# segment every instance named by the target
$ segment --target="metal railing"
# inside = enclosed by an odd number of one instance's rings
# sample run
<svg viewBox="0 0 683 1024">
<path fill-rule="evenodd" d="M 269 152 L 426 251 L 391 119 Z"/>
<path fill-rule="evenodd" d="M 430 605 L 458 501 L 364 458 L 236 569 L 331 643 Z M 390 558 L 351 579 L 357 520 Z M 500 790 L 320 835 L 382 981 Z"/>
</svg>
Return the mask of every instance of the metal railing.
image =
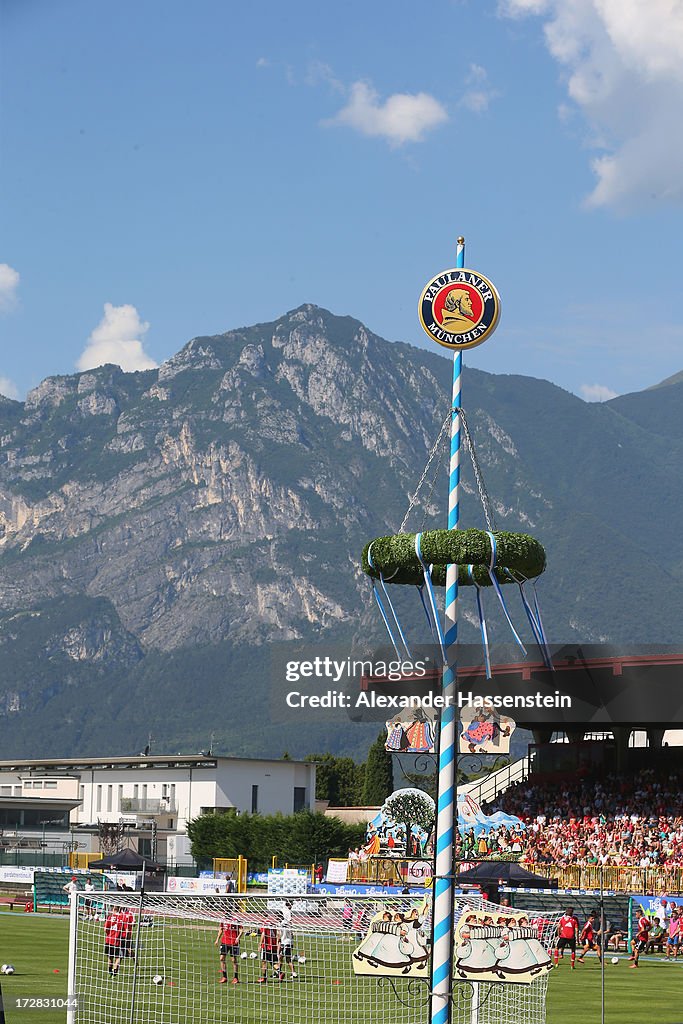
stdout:
<svg viewBox="0 0 683 1024">
<path fill-rule="evenodd" d="M 557 879 L 560 888 L 584 889 L 600 890 L 602 877 L 602 887 L 607 891 L 631 893 L 644 893 L 654 895 L 680 894 L 683 890 L 683 866 L 663 867 L 578 865 L 560 866 L 549 864 L 525 864 L 534 873 Z"/>
<path fill-rule="evenodd" d="M 347 881 L 369 884 L 407 885 L 430 885 L 433 871 L 432 859 L 428 858 L 373 857 L 363 861 L 349 861 L 347 871 Z"/>
<path fill-rule="evenodd" d="M 530 773 L 530 758 L 526 756 L 464 787 L 459 787 L 460 792 L 464 791 L 480 805 L 491 802 L 513 784 L 525 781 Z"/>
<path fill-rule="evenodd" d="M 126 797 L 122 797 L 121 802 L 121 813 L 133 813 L 154 815 L 165 814 L 174 814 L 176 809 L 175 805 L 169 800 L 165 799 L 143 799 Z"/>
</svg>

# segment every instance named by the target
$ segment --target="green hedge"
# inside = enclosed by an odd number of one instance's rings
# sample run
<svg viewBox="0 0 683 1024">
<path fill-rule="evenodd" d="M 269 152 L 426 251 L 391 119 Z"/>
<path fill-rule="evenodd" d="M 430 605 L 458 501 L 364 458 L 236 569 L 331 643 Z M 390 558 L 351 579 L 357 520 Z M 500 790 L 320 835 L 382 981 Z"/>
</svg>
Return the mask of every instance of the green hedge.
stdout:
<svg viewBox="0 0 683 1024">
<path fill-rule="evenodd" d="M 424 563 L 433 565 L 432 580 L 436 586 L 445 586 L 447 564 L 457 564 L 459 568 L 458 585 L 469 585 L 473 583 L 466 567 L 472 563 L 474 579 L 480 586 L 492 586 L 488 570 L 491 553 L 491 541 L 486 531 L 471 528 L 463 530 L 438 530 L 423 532 L 421 540 L 421 549 Z M 364 547 L 362 557 L 362 569 L 370 577 L 379 578 L 380 570 L 388 583 L 422 585 L 423 571 L 415 552 L 415 534 L 399 534 L 377 538 Z M 513 581 L 503 571 L 507 569 L 521 579 L 537 578 L 546 568 L 546 558 L 543 546 L 530 535 L 502 531 L 494 533 L 497 549 L 495 576 L 501 584 Z M 374 569 L 369 565 L 368 554 L 371 544 Z"/>
<path fill-rule="evenodd" d="M 345 857 L 350 847 L 357 848 L 365 842 L 366 824 L 350 825 L 336 818 L 317 813 L 302 812 L 292 815 L 250 815 L 205 814 L 188 822 L 187 832 L 192 844 L 192 855 L 198 863 L 209 863 L 215 857 L 233 858 L 241 854 L 247 858 L 250 870 L 262 870 L 270 867 L 273 856 L 277 856 L 279 863 L 308 864 L 325 860 L 329 857 Z"/>
</svg>

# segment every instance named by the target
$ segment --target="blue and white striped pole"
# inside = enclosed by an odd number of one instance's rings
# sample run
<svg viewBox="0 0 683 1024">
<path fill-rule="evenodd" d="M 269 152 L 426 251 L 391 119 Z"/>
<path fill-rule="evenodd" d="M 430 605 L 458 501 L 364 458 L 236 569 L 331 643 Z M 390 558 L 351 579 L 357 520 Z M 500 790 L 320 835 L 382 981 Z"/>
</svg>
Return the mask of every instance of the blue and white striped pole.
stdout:
<svg viewBox="0 0 683 1024">
<path fill-rule="evenodd" d="M 445 629 L 446 664 L 443 672 L 442 691 L 446 705 L 442 711 L 439 731 L 435 868 L 433 906 L 433 937 L 431 995 L 431 1024 L 447 1024 L 451 1019 L 451 1001 L 453 950 L 455 831 L 457 827 L 457 745 L 456 725 L 458 602 L 458 566 L 448 565 L 446 574 Z M 448 529 L 457 529 L 459 522 L 460 445 L 460 420 L 461 392 L 462 352 L 455 351 L 453 367 L 452 415 L 449 484 Z M 457 239 L 456 268 L 464 267 L 464 238 Z"/>
</svg>

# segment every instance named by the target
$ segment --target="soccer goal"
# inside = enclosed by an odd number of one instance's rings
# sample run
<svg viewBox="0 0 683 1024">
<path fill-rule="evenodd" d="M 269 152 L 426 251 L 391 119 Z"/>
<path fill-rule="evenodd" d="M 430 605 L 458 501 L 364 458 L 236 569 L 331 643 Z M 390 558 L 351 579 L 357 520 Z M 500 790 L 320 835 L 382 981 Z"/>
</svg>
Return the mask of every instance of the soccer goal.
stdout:
<svg viewBox="0 0 683 1024">
<path fill-rule="evenodd" d="M 340 897 L 320 896 L 291 897 L 104 892 L 93 895 L 75 893 L 71 909 L 68 992 L 78 998 L 66 1017 L 68 1024 L 425 1024 L 430 1019 L 429 910 L 423 896 Z M 546 975 L 524 985 L 469 981 L 461 940 L 461 969 L 453 984 L 453 1024 L 545 1024 Z M 457 913 L 482 911 L 480 897 L 458 899 Z M 474 922 L 469 949 L 482 941 L 483 926 Z"/>
</svg>

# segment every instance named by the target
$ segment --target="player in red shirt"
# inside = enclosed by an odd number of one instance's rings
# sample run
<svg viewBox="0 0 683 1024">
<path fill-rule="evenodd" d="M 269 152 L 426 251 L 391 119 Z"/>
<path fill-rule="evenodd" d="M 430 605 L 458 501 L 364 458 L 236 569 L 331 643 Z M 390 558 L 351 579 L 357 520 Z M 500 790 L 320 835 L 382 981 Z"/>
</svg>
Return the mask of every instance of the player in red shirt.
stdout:
<svg viewBox="0 0 683 1024">
<path fill-rule="evenodd" d="M 269 963 L 273 964 L 276 975 L 276 980 L 283 980 L 279 970 L 279 945 L 278 932 L 276 927 L 270 925 L 266 925 L 260 929 L 261 934 L 260 947 L 260 955 L 262 963 L 262 976 L 257 980 L 261 983 L 267 982 L 267 969 Z"/>
<path fill-rule="evenodd" d="M 632 956 L 630 958 L 633 962 L 629 966 L 636 969 L 639 965 L 639 956 L 641 952 L 646 952 L 649 939 L 649 935 L 652 923 L 648 918 L 643 915 L 638 919 L 638 929 L 635 938 Z"/>
<path fill-rule="evenodd" d="M 227 984 L 226 958 L 230 955 L 233 965 L 233 985 L 239 983 L 238 966 L 240 954 L 239 945 L 243 930 L 242 926 L 227 918 L 220 926 L 214 945 L 220 944 L 220 965 L 221 975 L 219 984 Z"/>
<path fill-rule="evenodd" d="M 568 907 L 565 913 L 561 918 L 558 924 L 558 935 L 556 947 L 554 951 L 554 964 L 558 967 L 560 958 L 565 948 L 569 948 L 571 955 L 571 968 L 575 970 L 576 948 L 576 942 L 579 929 L 579 924 L 578 920 L 574 915 L 574 907 Z"/>
<path fill-rule="evenodd" d="M 130 909 L 126 908 L 119 911 L 119 922 L 120 944 L 121 958 L 134 958 L 134 954 L 132 936 L 134 921 L 134 915 Z"/>
<path fill-rule="evenodd" d="M 586 952 L 592 950 L 596 952 L 599 962 L 601 959 L 601 953 L 599 944 L 597 940 L 597 933 L 595 927 L 595 913 L 590 913 L 581 931 L 580 939 L 584 945 L 578 958 L 578 962 L 583 963 Z"/>
<path fill-rule="evenodd" d="M 108 971 L 111 976 L 117 976 L 121 957 L 121 925 L 120 916 L 121 908 L 114 906 L 106 918 L 104 923 L 105 941 L 104 950 L 108 960 Z"/>
</svg>

